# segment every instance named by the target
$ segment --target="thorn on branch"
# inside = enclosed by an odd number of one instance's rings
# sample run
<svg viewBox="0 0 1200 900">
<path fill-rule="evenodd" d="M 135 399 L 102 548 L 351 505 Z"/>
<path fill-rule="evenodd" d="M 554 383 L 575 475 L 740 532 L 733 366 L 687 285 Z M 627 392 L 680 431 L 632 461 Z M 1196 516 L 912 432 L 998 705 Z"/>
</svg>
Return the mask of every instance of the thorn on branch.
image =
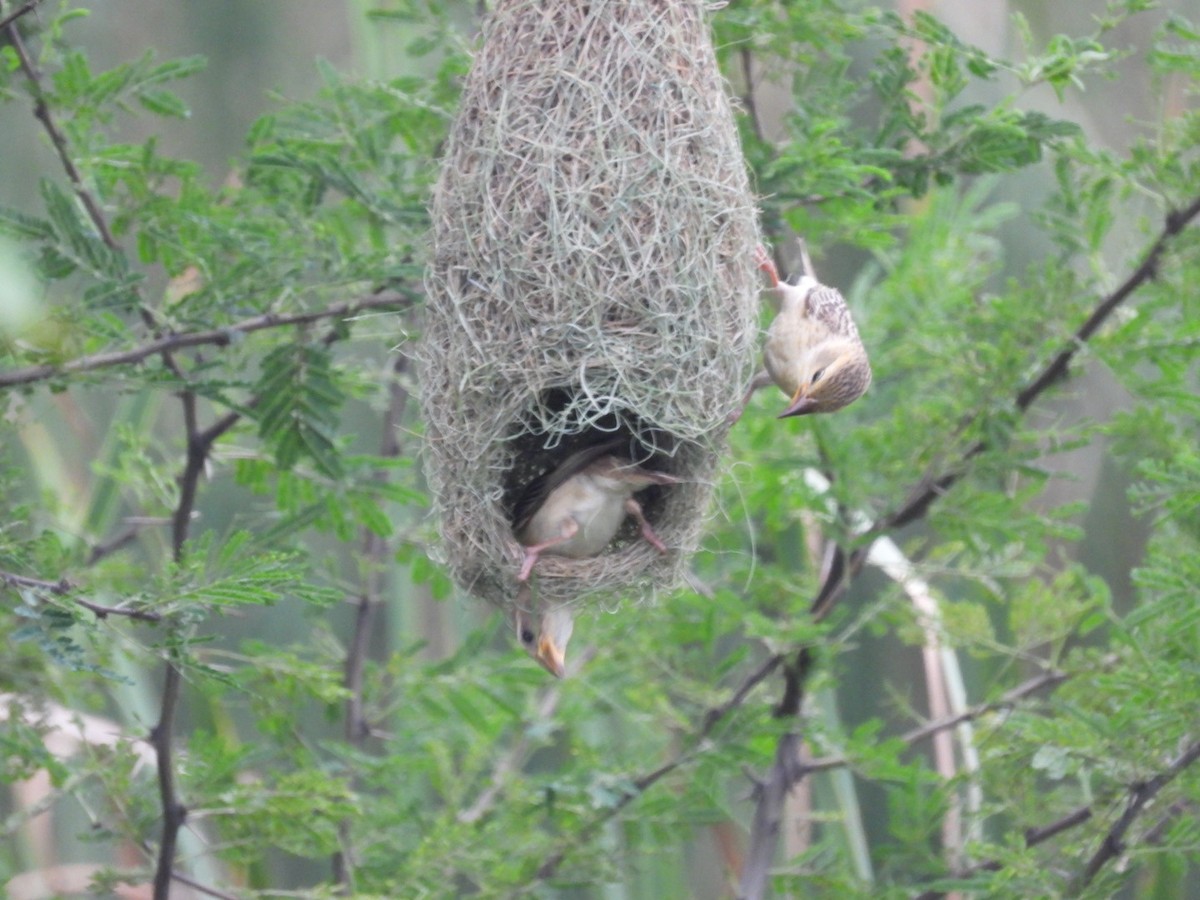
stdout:
<svg viewBox="0 0 1200 900">
<path fill-rule="evenodd" d="M 27 14 L 37 7 L 43 0 L 26 0 L 28 1 L 9 14 L 0 19 L 0 31 L 15 23 L 19 19 Z"/>
</svg>

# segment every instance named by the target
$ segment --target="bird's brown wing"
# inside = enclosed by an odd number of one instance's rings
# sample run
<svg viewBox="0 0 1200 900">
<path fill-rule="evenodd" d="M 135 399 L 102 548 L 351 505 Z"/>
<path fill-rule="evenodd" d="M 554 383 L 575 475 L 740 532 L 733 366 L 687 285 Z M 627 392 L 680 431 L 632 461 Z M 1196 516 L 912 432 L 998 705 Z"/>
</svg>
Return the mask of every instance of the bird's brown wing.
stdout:
<svg viewBox="0 0 1200 900">
<path fill-rule="evenodd" d="M 838 290 L 820 284 L 810 292 L 806 302 L 809 316 L 822 323 L 834 334 L 857 337 L 858 333 L 845 300 Z"/>
<path fill-rule="evenodd" d="M 554 469 L 530 482 L 521 493 L 513 508 L 514 531 L 520 533 L 554 490 L 600 457 L 628 447 L 628 437 L 619 437 L 604 440 L 584 447 L 568 455 Z"/>
</svg>

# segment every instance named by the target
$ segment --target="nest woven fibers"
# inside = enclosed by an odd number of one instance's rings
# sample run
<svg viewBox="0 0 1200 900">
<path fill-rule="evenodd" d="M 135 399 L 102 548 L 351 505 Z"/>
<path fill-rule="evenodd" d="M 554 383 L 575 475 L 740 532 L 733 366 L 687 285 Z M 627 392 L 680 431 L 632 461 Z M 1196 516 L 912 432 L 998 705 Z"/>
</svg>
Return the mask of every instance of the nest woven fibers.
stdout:
<svg viewBox="0 0 1200 900">
<path fill-rule="evenodd" d="M 637 497 L 670 552 L 660 556 L 629 521 L 602 555 L 580 560 L 543 555 L 532 578 L 543 605 L 633 597 L 676 584 L 699 539 L 732 412 L 738 408 L 752 372 L 757 329 L 756 212 L 731 111 L 710 40 L 704 3 L 688 0 L 498 0 L 468 77 L 432 203 L 433 247 L 426 282 L 429 303 L 421 353 L 422 406 L 427 428 L 426 465 L 441 525 L 444 559 L 460 587 L 495 604 L 513 603 L 521 555 L 513 534 L 513 506 L 526 487 L 577 448 L 616 435 L 628 436 L 630 456 L 685 483 L 649 489 Z"/>
</svg>

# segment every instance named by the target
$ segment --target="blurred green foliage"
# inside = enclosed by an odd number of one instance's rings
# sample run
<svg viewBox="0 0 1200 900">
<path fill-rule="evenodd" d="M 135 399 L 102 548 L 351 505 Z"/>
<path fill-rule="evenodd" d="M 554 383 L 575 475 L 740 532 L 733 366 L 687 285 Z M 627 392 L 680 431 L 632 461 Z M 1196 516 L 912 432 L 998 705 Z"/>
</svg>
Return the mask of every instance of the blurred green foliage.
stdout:
<svg viewBox="0 0 1200 900">
<path fill-rule="evenodd" d="M 1140 264 L 1172 216 L 1200 199 L 1200 26 L 1137 0 L 1100 5 L 1090 33 L 1042 35 L 1020 15 L 1011 20 L 1021 48 L 1008 56 L 978 47 L 935 18 L 831 0 L 745 0 L 711 13 L 718 55 L 742 104 L 739 121 L 768 236 L 782 247 L 795 231 L 852 301 L 877 377 L 867 397 L 834 418 L 777 423 L 778 395 L 759 396 L 739 424 L 695 578 L 708 587 L 581 618 L 573 650 L 588 658 L 579 675 L 554 686 L 513 646 L 501 617 L 451 593 L 429 521 L 407 355 L 418 336 L 427 198 L 473 38 L 468 10 L 420 0 L 393 0 L 368 21 L 427 68 L 427 75 L 362 80 L 318 63 L 322 89 L 310 100 L 269 104 L 218 188 L 196 162 L 164 154 L 153 121 L 189 115 L 176 83 L 211 75 L 200 57 L 161 61 L 151 49 L 101 71 L 75 36 L 81 10 L 48 5 L 15 24 L 38 69 L 34 78 L 11 39 L 0 39 L 0 123 L 46 137 L 61 166 L 41 181 L 38 209 L 0 209 L 0 282 L 36 285 L 36 297 L 0 301 L 0 370 L 7 429 L 0 443 L 2 753 L 6 781 L 49 769 L 53 843 L 31 836 L 32 808 L 6 798 L 0 880 L 63 862 L 104 860 L 91 891 L 151 880 L 162 805 L 143 741 L 157 720 L 162 662 L 170 658 L 184 677 L 173 764 L 187 817 L 177 868 L 232 896 L 335 896 L 333 855 L 356 897 L 726 897 L 737 883 L 757 794 L 746 774 L 767 771 L 783 734 L 799 728 L 813 757 L 829 761 L 792 800 L 771 883 L 775 894 L 849 897 L 969 890 L 980 896 L 1196 896 L 1198 767 L 1171 764 L 1199 739 L 1200 669 L 1200 239 L 1193 221 L 1178 221 L 1152 272 L 1084 347 L 1073 332 Z M 859 548 L 861 531 L 947 472 L 963 476 L 933 501 L 927 520 L 892 534 L 932 592 L 934 617 L 870 564 L 824 622 L 809 619 L 823 540 Z M 1067 104 L 1134 61 L 1158 98 L 1123 149 L 1104 148 L 1071 113 Z M 904 730 L 931 714 L 918 660 L 939 657 L 956 712 L 995 701 L 955 738 L 952 778 Z M 747 678 L 806 647 L 817 655 L 800 721 L 776 718 L 780 677 Z M 50 753 L 48 708 L 106 717 L 119 736 Z M 1171 773 L 1093 881 L 1083 872 L 1130 803 L 1163 773 Z M 1024 415 L 1018 395 L 1062 348 L 1079 349 L 1067 378 Z M 360 689 L 344 675 L 358 608 L 377 608 Z M 222 338 L 133 357 L 156 339 L 214 329 Z M 1089 815 L 1042 842 L 1028 837 L 1081 809 Z M 1047 671 L 1056 678 L 1045 690 L 1004 698 Z M 1148 43 L 1129 43 L 1125 26 L 1150 19 Z M 324 316 L 332 304 L 378 301 L 349 316 Z"/>
</svg>

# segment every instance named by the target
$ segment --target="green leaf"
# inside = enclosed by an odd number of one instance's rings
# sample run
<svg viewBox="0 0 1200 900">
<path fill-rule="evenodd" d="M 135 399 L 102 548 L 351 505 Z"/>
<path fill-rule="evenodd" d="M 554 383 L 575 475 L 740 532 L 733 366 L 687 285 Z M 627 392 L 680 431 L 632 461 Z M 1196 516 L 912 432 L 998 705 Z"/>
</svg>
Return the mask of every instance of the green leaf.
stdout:
<svg viewBox="0 0 1200 900">
<path fill-rule="evenodd" d="M 332 436 L 345 395 L 333 376 L 330 353 L 324 348 L 307 344 L 286 344 L 275 349 L 264 359 L 257 391 L 260 401 L 254 412 L 259 422 L 260 436 L 274 447 L 277 464 L 288 470 L 302 457 L 310 459 L 322 473 L 332 478 L 341 477 L 342 467 Z"/>
</svg>

